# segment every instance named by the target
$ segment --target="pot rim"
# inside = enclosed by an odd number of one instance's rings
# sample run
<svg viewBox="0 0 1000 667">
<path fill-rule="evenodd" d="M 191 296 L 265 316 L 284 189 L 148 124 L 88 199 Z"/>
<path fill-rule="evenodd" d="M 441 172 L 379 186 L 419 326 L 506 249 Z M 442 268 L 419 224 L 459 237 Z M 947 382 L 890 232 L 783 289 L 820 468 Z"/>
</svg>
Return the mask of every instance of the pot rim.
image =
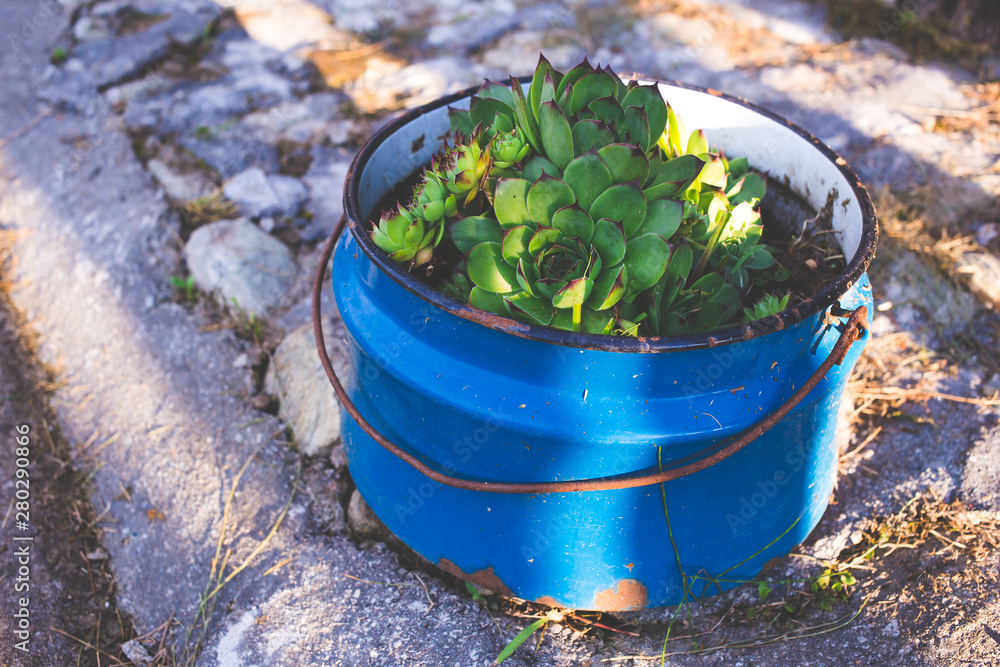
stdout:
<svg viewBox="0 0 1000 667">
<path fill-rule="evenodd" d="M 398 129 L 423 115 L 476 93 L 481 86 L 474 86 L 405 112 L 380 128 L 365 143 L 353 159 L 347 174 L 344 196 L 344 208 L 351 233 L 370 260 L 404 289 L 437 307 L 461 318 L 498 331 L 533 340 L 577 348 L 615 352 L 646 353 L 701 349 L 746 341 L 790 327 L 837 304 L 842 296 L 862 278 L 874 256 L 878 238 L 877 216 L 871 198 L 857 175 L 842 157 L 808 131 L 780 116 L 747 100 L 707 88 L 676 81 L 658 79 L 654 82 L 715 96 L 745 107 L 786 127 L 805 139 L 837 167 L 851 185 L 852 194 L 857 199 L 862 215 L 862 233 L 857 252 L 842 272 L 820 290 L 805 300 L 774 315 L 745 324 L 732 325 L 706 332 L 674 336 L 631 337 L 566 331 L 539 325 L 530 325 L 459 302 L 430 287 L 409 273 L 376 246 L 365 229 L 369 221 L 360 222 L 360 181 L 363 168 L 375 150 Z M 531 77 L 520 77 L 523 83 Z"/>
</svg>

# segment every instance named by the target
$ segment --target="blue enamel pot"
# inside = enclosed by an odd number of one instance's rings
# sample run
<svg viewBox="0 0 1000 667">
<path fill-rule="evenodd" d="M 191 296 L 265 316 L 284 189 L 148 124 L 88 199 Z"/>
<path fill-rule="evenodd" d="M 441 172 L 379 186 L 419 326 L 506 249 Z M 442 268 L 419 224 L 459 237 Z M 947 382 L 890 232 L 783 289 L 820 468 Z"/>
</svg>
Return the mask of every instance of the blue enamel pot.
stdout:
<svg viewBox="0 0 1000 667">
<path fill-rule="evenodd" d="M 346 233 L 334 232 L 323 266 L 336 243 L 331 282 L 348 335 L 353 371 L 338 392 L 348 411 L 341 430 L 353 480 L 371 508 L 398 538 L 442 569 L 489 590 L 554 605 L 582 609 L 618 610 L 670 605 L 728 588 L 755 577 L 769 560 L 785 555 L 811 532 L 827 506 L 837 474 L 836 423 L 843 390 L 868 334 L 858 325 L 873 302 L 866 271 L 875 249 L 878 227 L 871 199 L 844 160 L 803 130 L 747 102 L 686 85 L 660 83 L 661 92 L 679 115 L 705 130 L 709 140 L 785 184 L 818 211 L 831 201 L 832 227 L 848 261 L 844 271 L 808 300 L 765 320 L 695 335 L 641 339 L 566 332 L 525 325 L 454 302 L 415 279 L 374 246 L 367 231 L 377 204 L 396 184 L 430 161 L 448 127 L 447 106 L 467 106 L 471 89 L 409 112 L 383 127 L 358 153 L 348 177 L 345 197 Z"/>
</svg>

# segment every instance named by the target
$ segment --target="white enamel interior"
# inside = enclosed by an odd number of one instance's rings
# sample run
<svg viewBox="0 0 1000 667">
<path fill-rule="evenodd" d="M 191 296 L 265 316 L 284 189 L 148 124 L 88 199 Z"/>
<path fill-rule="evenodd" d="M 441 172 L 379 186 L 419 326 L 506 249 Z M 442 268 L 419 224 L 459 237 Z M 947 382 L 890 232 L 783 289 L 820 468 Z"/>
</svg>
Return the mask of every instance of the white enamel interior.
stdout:
<svg viewBox="0 0 1000 667">
<path fill-rule="evenodd" d="M 710 145 L 723 149 L 728 156 L 747 157 L 753 167 L 787 183 L 817 211 L 826 204 L 829 193 L 836 190 L 836 203 L 833 209 L 832 225 L 848 263 L 858 251 L 862 235 L 863 219 L 860 205 L 853 193 L 853 186 L 834 162 L 809 141 L 785 125 L 735 102 L 706 93 L 661 83 L 660 91 L 689 130 L 704 129 Z M 402 179 L 428 163 L 441 146 L 440 138 L 449 128 L 447 106 L 429 111 L 407 123 L 375 149 L 361 173 L 359 199 L 362 216 L 369 218 L 377 203 Z M 469 102 L 466 98 L 451 105 L 457 108 L 467 108 Z"/>
</svg>

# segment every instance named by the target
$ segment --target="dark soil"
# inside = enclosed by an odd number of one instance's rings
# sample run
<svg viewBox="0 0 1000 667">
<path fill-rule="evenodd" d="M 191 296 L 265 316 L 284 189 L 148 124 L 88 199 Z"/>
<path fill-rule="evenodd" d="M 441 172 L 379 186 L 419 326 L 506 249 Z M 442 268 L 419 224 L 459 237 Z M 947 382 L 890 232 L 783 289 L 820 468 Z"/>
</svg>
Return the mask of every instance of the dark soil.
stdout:
<svg viewBox="0 0 1000 667">
<path fill-rule="evenodd" d="M 37 362 L 28 343 L 19 334 L 20 323 L 0 285 L 0 451 L 3 480 L 0 484 L 0 511 L 3 515 L 0 546 L 0 596 L 3 612 L 0 616 L 0 666 L 39 666 L 132 664 L 121 654 L 121 642 L 136 636 L 128 618 L 118 612 L 114 598 L 115 586 L 107 553 L 100 546 L 101 527 L 87 490 L 85 469 L 72 462 L 69 447 L 61 437 L 54 413 L 48 408 L 50 377 Z M 21 607 L 28 609 L 28 641 L 20 651 L 19 620 L 15 615 Z M 18 468 L 19 444 L 16 438 L 27 430 L 28 468 Z M 28 491 L 27 506 L 16 507 L 17 491 Z M 27 469 L 27 477 L 15 478 L 18 469 Z"/>
</svg>

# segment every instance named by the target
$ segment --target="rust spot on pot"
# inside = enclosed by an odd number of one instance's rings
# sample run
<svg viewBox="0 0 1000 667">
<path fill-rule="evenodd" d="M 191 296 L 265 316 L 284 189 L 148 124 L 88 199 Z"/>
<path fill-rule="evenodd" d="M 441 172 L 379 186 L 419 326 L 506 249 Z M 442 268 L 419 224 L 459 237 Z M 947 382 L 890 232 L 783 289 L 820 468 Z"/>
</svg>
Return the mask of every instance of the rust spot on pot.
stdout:
<svg viewBox="0 0 1000 667">
<path fill-rule="evenodd" d="M 762 568 L 760 573 L 766 572 L 778 566 L 782 561 L 784 557 L 775 557 L 766 562 Z"/>
<path fill-rule="evenodd" d="M 594 609 L 605 611 L 621 611 L 646 607 L 648 603 L 648 596 L 646 587 L 639 581 L 632 579 L 623 579 L 617 582 L 617 589 L 608 589 L 595 592 L 593 604 Z"/>
<path fill-rule="evenodd" d="M 560 608 L 566 608 L 566 606 L 554 598 L 550 596 L 542 596 L 535 599 L 535 603 L 543 604 L 551 607 Z"/>
<path fill-rule="evenodd" d="M 513 592 L 494 574 L 493 566 L 470 573 L 466 573 L 460 568 L 448 559 L 443 558 L 438 561 L 437 565 L 443 570 L 461 579 L 469 582 L 484 590 L 509 596 L 513 595 Z"/>
</svg>

